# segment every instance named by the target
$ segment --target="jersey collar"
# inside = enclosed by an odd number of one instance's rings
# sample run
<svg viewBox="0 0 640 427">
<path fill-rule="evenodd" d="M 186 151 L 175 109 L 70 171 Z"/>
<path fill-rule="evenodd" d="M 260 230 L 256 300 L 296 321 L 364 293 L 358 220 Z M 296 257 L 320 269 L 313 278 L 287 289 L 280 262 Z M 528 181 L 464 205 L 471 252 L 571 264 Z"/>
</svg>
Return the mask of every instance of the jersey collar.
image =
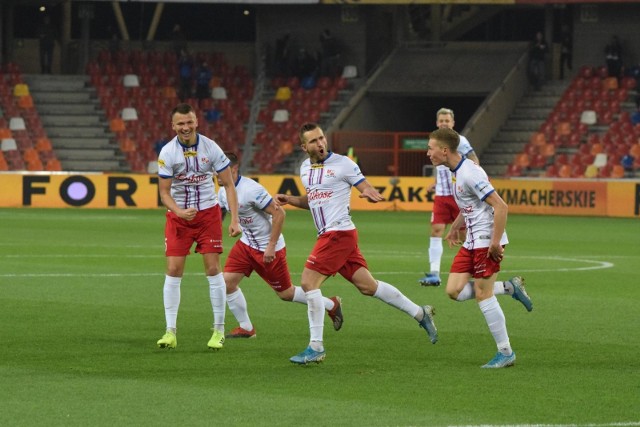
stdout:
<svg viewBox="0 0 640 427">
<path fill-rule="evenodd" d="M 462 157 L 460 161 L 457 166 L 453 169 L 451 169 L 451 172 L 458 172 L 456 171 L 460 168 L 462 164 L 466 159 L 465 157 Z"/>
<path fill-rule="evenodd" d="M 198 146 L 200 137 L 200 134 L 196 133 L 196 141 L 194 145 L 190 146 L 183 144 L 178 136 L 176 136 L 176 139 L 179 144 L 180 145 L 185 148 L 195 148 Z"/>
</svg>

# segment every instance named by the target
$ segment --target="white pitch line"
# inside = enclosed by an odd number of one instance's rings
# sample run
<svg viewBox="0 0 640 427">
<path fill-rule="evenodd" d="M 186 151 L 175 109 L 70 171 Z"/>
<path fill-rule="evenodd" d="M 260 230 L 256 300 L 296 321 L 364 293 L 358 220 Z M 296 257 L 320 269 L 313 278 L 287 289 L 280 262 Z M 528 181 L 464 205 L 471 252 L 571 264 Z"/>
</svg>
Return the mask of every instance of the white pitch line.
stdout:
<svg viewBox="0 0 640 427">
<path fill-rule="evenodd" d="M 586 259 L 545 256 L 517 256 L 521 258 L 539 260 L 548 260 L 591 264 L 584 267 L 564 267 L 544 269 L 534 269 L 500 270 L 505 273 L 557 272 L 583 271 L 604 269 L 614 267 L 613 263 L 606 261 L 601 261 Z M 83 273 L 4 273 L 0 274 L 1 278 L 56 277 L 75 277 L 79 276 L 105 278 L 162 276 L 162 273 L 93 273 L 89 274 Z M 47 254 L 31 256 L 18 254 L 16 255 L 8 255 L 4 258 L 117 258 L 121 257 L 107 254 L 101 255 L 96 254 L 82 255 L 77 255 Z M 371 271 L 375 275 L 416 275 L 417 271 Z M 127 255 L 128 258 L 156 258 L 158 255 Z M 296 272 L 291 272 L 291 276 L 298 276 L 302 273 Z M 185 273 L 185 275 L 199 275 L 202 273 Z M 449 273 L 443 272 L 442 275 L 445 276 Z"/>
</svg>

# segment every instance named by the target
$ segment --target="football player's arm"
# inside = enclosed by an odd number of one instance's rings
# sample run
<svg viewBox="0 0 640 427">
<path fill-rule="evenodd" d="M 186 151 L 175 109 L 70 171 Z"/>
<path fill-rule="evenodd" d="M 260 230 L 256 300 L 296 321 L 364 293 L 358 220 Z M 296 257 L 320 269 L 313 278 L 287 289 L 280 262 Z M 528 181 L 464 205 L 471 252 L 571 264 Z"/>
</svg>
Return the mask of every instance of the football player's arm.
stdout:
<svg viewBox="0 0 640 427">
<path fill-rule="evenodd" d="M 492 237 L 487 256 L 492 258 L 495 261 L 499 261 L 502 259 L 504 250 L 500 243 L 502 237 L 505 231 L 506 227 L 508 211 L 508 206 L 496 191 L 493 191 L 484 201 L 493 207 L 494 213 L 494 224 Z"/>
<path fill-rule="evenodd" d="M 358 196 L 361 198 L 366 198 L 369 202 L 376 203 L 380 201 L 384 201 L 385 199 L 365 178 L 355 186 L 361 194 Z"/>
<path fill-rule="evenodd" d="M 226 194 L 228 209 L 231 214 L 231 221 L 228 229 L 229 233 L 229 236 L 234 237 L 241 234 L 242 230 L 239 224 L 238 208 L 237 195 L 230 168 L 226 168 L 218 173 L 222 178 Z"/>
<path fill-rule="evenodd" d="M 460 212 L 454 221 L 449 228 L 448 232 L 444 238 L 449 244 L 449 247 L 459 246 L 464 242 L 462 242 L 464 234 L 461 230 L 464 223 L 464 216 Z"/>
<path fill-rule="evenodd" d="M 289 205 L 308 210 L 309 208 L 308 198 L 306 194 L 303 196 L 296 196 L 284 194 L 276 194 L 275 199 L 279 205 L 283 206 L 289 204 Z"/>
<path fill-rule="evenodd" d="M 175 214 L 179 217 L 185 220 L 190 221 L 194 219 L 197 213 L 197 209 L 192 207 L 190 208 L 183 209 L 178 206 L 175 201 L 171 195 L 172 178 L 159 177 L 159 193 L 161 201 L 165 207 Z"/>
<path fill-rule="evenodd" d="M 479 159 L 475 153 L 475 151 L 470 151 L 466 156 L 467 158 L 471 160 L 477 164 L 480 164 Z"/>
<path fill-rule="evenodd" d="M 434 165 L 432 171 L 434 177 L 434 181 L 427 189 L 428 192 L 431 192 L 435 191 L 437 184 L 438 180 L 438 176 L 437 169 Z"/>
<path fill-rule="evenodd" d="M 271 263 L 275 258 L 275 250 L 277 242 L 282 232 L 284 221 L 286 214 L 283 208 L 278 203 L 272 202 L 263 210 L 272 216 L 272 225 L 270 238 L 264 253 L 263 257 L 264 263 Z"/>
</svg>

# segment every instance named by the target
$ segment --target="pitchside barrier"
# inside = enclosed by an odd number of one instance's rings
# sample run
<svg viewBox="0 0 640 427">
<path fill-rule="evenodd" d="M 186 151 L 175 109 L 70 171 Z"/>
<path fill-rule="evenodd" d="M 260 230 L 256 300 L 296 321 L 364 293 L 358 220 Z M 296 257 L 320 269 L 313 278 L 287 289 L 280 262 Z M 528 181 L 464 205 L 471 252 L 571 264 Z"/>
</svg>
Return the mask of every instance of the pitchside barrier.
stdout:
<svg viewBox="0 0 640 427">
<path fill-rule="evenodd" d="M 67 173 L 1 173 L 0 178 L 0 207 L 74 208 L 156 208 L 162 206 L 158 196 L 158 177 L 154 175 L 135 174 Z M 510 213 L 557 215 L 640 217 L 640 180 L 526 179 L 493 179 L 492 183 L 498 192 L 508 204 Z M 368 176 L 367 180 L 383 194 L 387 201 L 374 204 L 359 198 L 357 190 L 353 190 L 351 205 L 353 210 L 386 210 L 431 211 L 433 206 L 433 194 L 427 191 L 433 181 L 433 177 L 397 177 Z M 264 185 L 271 194 L 282 193 L 296 195 L 304 194 L 304 189 L 298 177 L 290 175 L 251 176 Z"/>
</svg>

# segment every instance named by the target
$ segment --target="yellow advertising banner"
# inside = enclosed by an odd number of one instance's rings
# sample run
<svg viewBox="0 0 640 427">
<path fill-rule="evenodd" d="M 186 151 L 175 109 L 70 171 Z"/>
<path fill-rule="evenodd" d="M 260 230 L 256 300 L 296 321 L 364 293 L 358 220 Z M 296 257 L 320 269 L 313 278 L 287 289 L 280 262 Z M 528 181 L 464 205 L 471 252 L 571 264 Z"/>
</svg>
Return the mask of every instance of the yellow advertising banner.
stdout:
<svg viewBox="0 0 640 427">
<path fill-rule="evenodd" d="M 115 175 L 97 173 L 93 174 L 82 173 L 76 174 L 57 174 L 40 173 L 36 174 L 0 174 L 0 188 L 2 188 L 1 207 L 36 207 L 59 208 L 69 207 L 86 208 L 151 208 L 160 206 L 158 195 L 158 177 L 150 175 L 119 174 Z"/>
<path fill-rule="evenodd" d="M 161 206 L 158 196 L 158 177 L 154 175 L 130 174 L 2 173 L 0 177 L 0 207 L 103 208 L 156 208 Z M 498 179 L 491 182 L 509 206 L 509 213 L 553 215 L 640 217 L 640 180 L 514 180 Z M 352 210 L 386 210 L 431 211 L 433 207 L 433 192 L 429 191 L 435 180 L 431 177 L 406 177 L 394 178 L 376 176 L 366 178 L 387 200 L 374 204 L 360 198 L 357 190 L 353 190 L 351 204 Z M 289 175 L 265 175 L 252 177 L 261 183 L 272 194 L 281 193 L 295 195 L 305 195 L 305 190 L 297 176 Z"/>
</svg>

